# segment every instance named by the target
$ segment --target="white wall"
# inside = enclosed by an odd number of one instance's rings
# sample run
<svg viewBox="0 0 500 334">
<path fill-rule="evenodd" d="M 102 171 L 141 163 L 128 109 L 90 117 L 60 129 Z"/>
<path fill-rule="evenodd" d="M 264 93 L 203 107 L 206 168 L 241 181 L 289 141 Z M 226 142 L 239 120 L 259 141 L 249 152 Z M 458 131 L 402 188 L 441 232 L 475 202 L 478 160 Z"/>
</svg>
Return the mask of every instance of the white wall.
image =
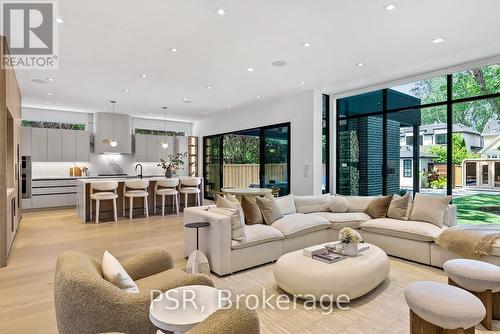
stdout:
<svg viewBox="0 0 500 334">
<path fill-rule="evenodd" d="M 193 134 L 200 137 L 200 147 L 202 147 L 202 137 L 204 136 L 287 122 L 291 122 L 291 193 L 298 195 L 309 195 L 321 193 L 321 98 L 317 104 L 316 100 L 322 97 L 312 91 L 308 91 L 274 100 L 266 101 L 258 101 L 251 105 L 240 108 L 231 108 L 205 120 L 193 122 Z M 200 149 L 200 159 L 202 159 L 202 149 Z"/>
</svg>

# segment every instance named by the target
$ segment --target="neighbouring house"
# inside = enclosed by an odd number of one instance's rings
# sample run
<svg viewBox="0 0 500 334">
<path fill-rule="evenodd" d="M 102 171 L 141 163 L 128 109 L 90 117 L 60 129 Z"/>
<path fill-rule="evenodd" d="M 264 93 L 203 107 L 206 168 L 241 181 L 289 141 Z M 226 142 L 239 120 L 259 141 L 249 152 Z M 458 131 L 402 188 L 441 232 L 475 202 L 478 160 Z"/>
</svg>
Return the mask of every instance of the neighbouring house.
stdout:
<svg viewBox="0 0 500 334">
<path fill-rule="evenodd" d="M 478 152 L 481 154 L 481 157 L 488 158 L 500 158 L 500 121 L 493 118 L 488 120 L 482 133 L 484 143 L 484 147 Z"/>
</svg>

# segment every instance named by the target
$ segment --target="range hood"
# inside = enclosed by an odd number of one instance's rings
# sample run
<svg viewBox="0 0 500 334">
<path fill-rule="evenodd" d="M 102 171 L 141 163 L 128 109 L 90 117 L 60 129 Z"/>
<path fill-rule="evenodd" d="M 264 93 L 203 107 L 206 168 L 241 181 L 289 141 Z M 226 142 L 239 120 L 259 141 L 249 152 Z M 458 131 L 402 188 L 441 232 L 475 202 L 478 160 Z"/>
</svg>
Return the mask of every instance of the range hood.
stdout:
<svg viewBox="0 0 500 334">
<path fill-rule="evenodd" d="M 114 114 L 114 137 L 118 142 L 118 146 L 113 147 L 108 144 L 103 143 L 103 140 L 112 138 L 113 134 L 113 114 L 101 112 L 94 114 L 94 153 L 98 154 L 103 153 L 113 153 L 132 154 L 131 119 L 129 115 L 121 114 Z"/>
</svg>

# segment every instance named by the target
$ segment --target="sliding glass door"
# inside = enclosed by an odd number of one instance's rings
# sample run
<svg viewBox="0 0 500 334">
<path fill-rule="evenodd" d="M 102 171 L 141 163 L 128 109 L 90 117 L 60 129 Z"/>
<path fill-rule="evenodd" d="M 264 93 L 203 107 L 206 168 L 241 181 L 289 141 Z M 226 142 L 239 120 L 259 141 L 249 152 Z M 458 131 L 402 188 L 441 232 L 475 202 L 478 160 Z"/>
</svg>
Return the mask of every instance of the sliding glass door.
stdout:
<svg viewBox="0 0 500 334">
<path fill-rule="evenodd" d="M 213 192 L 219 192 L 222 188 L 233 187 L 259 187 L 277 189 L 280 195 L 290 194 L 290 124 L 286 123 L 204 137 L 204 158 L 205 198 L 213 199 Z"/>
</svg>

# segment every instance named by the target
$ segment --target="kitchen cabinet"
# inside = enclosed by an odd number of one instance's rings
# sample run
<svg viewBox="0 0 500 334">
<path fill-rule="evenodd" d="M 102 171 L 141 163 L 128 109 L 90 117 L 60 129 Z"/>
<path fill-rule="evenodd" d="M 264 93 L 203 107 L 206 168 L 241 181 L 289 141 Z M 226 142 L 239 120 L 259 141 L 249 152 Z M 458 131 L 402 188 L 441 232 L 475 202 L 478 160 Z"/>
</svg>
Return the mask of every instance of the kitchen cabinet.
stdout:
<svg viewBox="0 0 500 334">
<path fill-rule="evenodd" d="M 62 156 L 60 161 L 71 162 L 77 161 L 76 158 L 76 131 L 63 129 L 62 132 Z"/>
<path fill-rule="evenodd" d="M 161 141 L 166 137 L 163 136 L 153 135 L 135 134 L 135 162 L 159 162 L 160 158 L 164 159 L 166 160 L 169 154 L 173 154 L 174 150 L 175 137 L 171 136 L 167 136 L 167 140 L 169 144 L 168 148 L 164 149 L 159 143 Z"/>
<path fill-rule="evenodd" d="M 47 161 L 54 162 L 62 161 L 62 129 L 46 129 L 47 133 Z"/>
<path fill-rule="evenodd" d="M 147 160 L 147 135 L 137 134 L 135 136 L 135 161 L 138 162 L 146 162 Z"/>
<path fill-rule="evenodd" d="M 76 179 L 60 179 L 54 180 L 46 179 L 48 180 L 39 179 L 37 180 L 33 180 L 32 185 L 32 189 L 31 208 L 44 208 L 53 207 L 76 206 Z"/>
<path fill-rule="evenodd" d="M 89 132 L 85 131 L 72 131 L 75 132 L 76 140 L 76 150 L 75 148 L 76 154 L 75 161 L 80 162 L 84 162 L 89 161 L 90 149 L 90 136 Z"/>
<path fill-rule="evenodd" d="M 23 156 L 32 156 L 32 128 L 23 126 L 22 128 L 21 126 L 21 136 L 20 155 Z"/>
<path fill-rule="evenodd" d="M 160 141 L 157 139 L 161 137 L 157 136 L 151 135 L 147 135 L 147 160 L 145 161 L 153 162 L 158 161 L 158 153 L 157 146 L 161 146 L 156 142 Z"/>
<path fill-rule="evenodd" d="M 32 148 L 32 162 L 40 162 L 47 161 L 48 156 L 47 145 L 48 145 L 47 138 L 47 129 L 43 128 L 31 128 L 32 136 L 32 140 L 31 144 Z"/>
<path fill-rule="evenodd" d="M 94 150 L 96 154 L 105 153 L 113 153 L 132 154 L 132 149 L 131 120 L 129 115 L 115 113 L 114 118 L 112 113 L 99 112 L 99 113 L 94 114 L 95 131 Z M 112 138 L 113 136 L 118 142 L 117 147 L 112 147 L 108 144 L 101 141 Z"/>
</svg>

